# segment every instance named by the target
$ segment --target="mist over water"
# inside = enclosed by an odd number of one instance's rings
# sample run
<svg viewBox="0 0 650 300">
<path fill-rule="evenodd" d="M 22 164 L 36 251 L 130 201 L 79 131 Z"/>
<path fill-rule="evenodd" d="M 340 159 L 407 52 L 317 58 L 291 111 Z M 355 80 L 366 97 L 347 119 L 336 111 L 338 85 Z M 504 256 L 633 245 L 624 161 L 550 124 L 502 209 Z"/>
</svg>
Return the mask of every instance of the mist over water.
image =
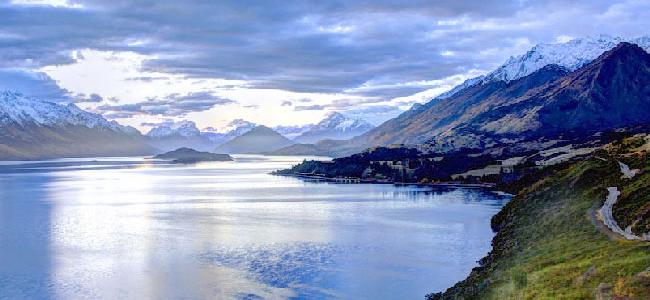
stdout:
<svg viewBox="0 0 650 300">
<path fill-rule="evenodd" d="M 175 165 L 138 158 L 74 159 L 24 163 L 3 163 L 0 167 L 0 298 L 56 298 L 115 299 L 169 298 L 270 299 L 301 298 L 382 298 L 421 299 L 426 293 L 445 289 L 466 276 L 479 259 L 489 251 L 492 235 L 488 221 L 509 198 L 485 190 L 363 184 L 335 184 L 268 175 L 270 171 L 286 167 L 301 161 L 303 157 L 272 157 L 240 155 L 232 162 L 214 162 L 191 165 Z"/>
</svg>

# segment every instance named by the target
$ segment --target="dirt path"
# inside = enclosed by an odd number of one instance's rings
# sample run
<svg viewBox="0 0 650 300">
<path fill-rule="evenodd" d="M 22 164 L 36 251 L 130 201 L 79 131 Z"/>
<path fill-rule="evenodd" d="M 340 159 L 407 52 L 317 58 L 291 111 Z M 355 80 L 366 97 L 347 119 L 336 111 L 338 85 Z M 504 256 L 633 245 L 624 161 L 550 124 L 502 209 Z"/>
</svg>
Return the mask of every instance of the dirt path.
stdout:
<svg viewBox="0 0 650 300">
<path fill-rule="evenodd" d="M 599 213 L 598 215 L 599 206 L 597 202 L 588 211 L 588 216 L 592 224 L 601 232 L 607 236 L 610 240 L 617 241 L 626 240 L 622 237 L 611 230 L 599 219 Z"/>
<path fill-rule="evenodd" d="M 635 235 L 629 230 L 623 230 L 617 223 L 613 215 L 613 207 L 617 201 L 620 194 L 617 187 L 607 187 L 608 194 L 605 202 L 601 208 L 596 211 L 596 209 L 592 207 L 589 212 L 590 217 L 595 225 L 599 229 L 612 239 L 643 240 L 648 240 Z M 625 164 L 619 161 L 618 163 L 622 174 L 622 178 L 631 179 L 638 173 L 638 170 L 632 170 Z"/>
</svg>

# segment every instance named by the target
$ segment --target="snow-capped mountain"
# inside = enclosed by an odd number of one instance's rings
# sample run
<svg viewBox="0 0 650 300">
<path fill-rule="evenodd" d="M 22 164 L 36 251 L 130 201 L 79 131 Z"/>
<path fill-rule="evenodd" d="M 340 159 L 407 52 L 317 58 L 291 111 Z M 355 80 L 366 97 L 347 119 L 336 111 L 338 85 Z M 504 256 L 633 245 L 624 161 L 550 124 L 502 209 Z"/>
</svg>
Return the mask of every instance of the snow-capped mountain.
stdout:
<svg viewBox="0 0 650 300">
<path fill-rule="evenodd" d="M 139 135 L 138 129 L 128 126 L 124 126 L 114 121 L 109 121 L 100 115 L 88 112 L 81 109 L 74 104 L 69 104 L 65 105 L 26 97 L 20 93 L 12 91 L 0 91 L 0 126 L 17 124 L 23 126 L 31 125 L 46 126 L 64 126 L 68 125 L 79 126 L 83 126 L 89 128 L 104 128 L 123 133 Z"/>
<path fill-rule="evenodd" d="M 66 105 L 30 98 L 18 93 L 10 91 L 0 92 L 0 153 L 0 160 L 23 160 L 65 157 L 126 156 L 152 154 L 155 149 L 148 145 L 141 134 L 135 128 L 121 125 L 114 121 L 109 121 L 100 115 L 85 111 L 73 104 Z"/>
<path fill-rule="evenodd" d="M 296 142 L 303 143 L 314 143 L 326 139 L 334 139 L 341 140 L 348 139 L 366 132 L 375 127 L 372 124 L 360 119 L 351 118 L 347 117 L 340 113 L 336 112 L 332 112 L 316 125 L 312 125 L 310 129 L 294 139 Z"/>
<path fill-rule="evenodd" d="M 613 48 L 618 44 L 625 41 L 638 45 L 647 51 L 650 50 L 650 37 L 646 36 L 629 40 L 619 37 L 613 37 L 606 35 L 601 35 L 594 37 L 589 37 L 573 39 L 565 43 L 547 44 L 538 44 L 526 53 L 520 56 L 515 57 L 511 57 L 501 66 L 484 77 L 483 82 L 500 81 L 505 81 L 507 82 L 521 78 L 534 72 L 549 64 L 553 64 L 561 66 L 573 71 L 589 63 L 605 52 Z"/>
<path fill-rule="evenodd" d="M 160 138 L 161 137 L 179 136 L 182 137 L 195 137 L 200 135 L 201 133 L 194 122 L 186 120 L 176 122 L 168 123 L 152 128 L 147 134 L 147 136 Z"/>
</svg>

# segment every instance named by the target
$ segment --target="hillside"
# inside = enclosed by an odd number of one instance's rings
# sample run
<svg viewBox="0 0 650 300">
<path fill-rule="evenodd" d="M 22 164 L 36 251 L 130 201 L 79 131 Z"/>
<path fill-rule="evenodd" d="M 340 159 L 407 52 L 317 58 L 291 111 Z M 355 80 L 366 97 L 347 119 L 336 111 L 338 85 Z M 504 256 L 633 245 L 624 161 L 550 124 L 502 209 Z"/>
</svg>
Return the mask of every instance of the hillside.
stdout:
<svg viewBox="0 0 650 300">
<path fill-rule="evenodd" d="M 245 133 L 240 136 L 234 138 L 218 147 L 215 151 L 222 153 L 263 153 L 270 152 L 292 145 L 293 142 L 266 126 L 260 125 Z"/>
<path fill-rule="evenodd" d="M 427 295 L 429 299 L 648 299 L 650 295 L 650 242 L 624 240 L 607 229 L 596 218 L 595 211 L 604 204 L 608 187 L 616 186 L 622 191 L 618 205 L 613 208 L 619 212 L 617 222 L 625 224 L 625 215 L 640 219 L 646 224 L 642 231 L 650 231 L 648 226 L 650 201 L 647 192 L 650 188 L 650 157 L 646 151 L 640 151 L 636 148 L 642 144 L 637 137 L 620 144 L 601 150 L 589 159 L 572 164 L 554 167 L 551 174 L 525 186 L 492 220 L 492 228 L 497 231 L 490 254 L 480 261 L 481 266 L 474 269 L 469 277 L 443 293 Z M 641 169 L 642 173 L 631 179 L 622 179 L 618 160 L 628 163 L 631 168 Z"/>
<path fill-rule="evenodd" d="M 393 144 L 417 144 L 428 143 L 437 151 L 449 151 L 463 147 L 480 148 L 502 144 L 510 145 L 540 137 L 553 137 L 562 133 L 573 133 L 578 135 L 648 122 L 647 117 L 650 106 L 650 55 L 637 45 L 621 43 L 592 62 L 570 73 L 563 67 L 549 65 L 526 76 L 512 81 L 493 81 L 469 87 L 444 100 L 433 101 L 386 123 L 353 140 L 354 144 L 369 146 Z"/>
</svg>

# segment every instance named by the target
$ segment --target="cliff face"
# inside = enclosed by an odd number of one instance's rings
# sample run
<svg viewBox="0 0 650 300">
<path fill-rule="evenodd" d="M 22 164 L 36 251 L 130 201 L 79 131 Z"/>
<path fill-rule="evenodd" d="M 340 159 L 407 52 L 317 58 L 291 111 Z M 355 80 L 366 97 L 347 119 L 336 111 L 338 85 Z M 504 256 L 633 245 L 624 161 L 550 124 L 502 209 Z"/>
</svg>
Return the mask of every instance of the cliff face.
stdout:
<svg viewBox="0 0 650 300">
<path fill-rule="evenodd" d="M 428 299 L 588 299 L 609 295 L 619 299 L 648 299 L 650 295 L 650 245 L 646 242 L 622 240 L 602 226 L 596 218 L 595 212 L 603 203 L 607 194 L 607 187 L 616 186 L 621 190 L 621 205 L 613 208 L 618 211 L 618 223 L 626 222 L 625 216 L 632 216 L 641 223 L 647 224 L 650 217 L 645 210 L 650 206 L 650 195 L 644 192 L 650 188 L 650 158 L 645 151 L 629 151 L 638 146 L 627 142 L 599 151 L 592 158 L 570 165 L 557 166 L 543 175 L 525 188 L 492 219 L 492 226 L 497 233 L 493 241 L 493 250 L 480 261 L 481 266 L 474 269 L 468 278 L 442 293 L 426 295 Z M 631 179 L 621 178 L 617 160 L 624 160 L 631 167 L 641 169 L 641 174 Z"/>
</svg>

